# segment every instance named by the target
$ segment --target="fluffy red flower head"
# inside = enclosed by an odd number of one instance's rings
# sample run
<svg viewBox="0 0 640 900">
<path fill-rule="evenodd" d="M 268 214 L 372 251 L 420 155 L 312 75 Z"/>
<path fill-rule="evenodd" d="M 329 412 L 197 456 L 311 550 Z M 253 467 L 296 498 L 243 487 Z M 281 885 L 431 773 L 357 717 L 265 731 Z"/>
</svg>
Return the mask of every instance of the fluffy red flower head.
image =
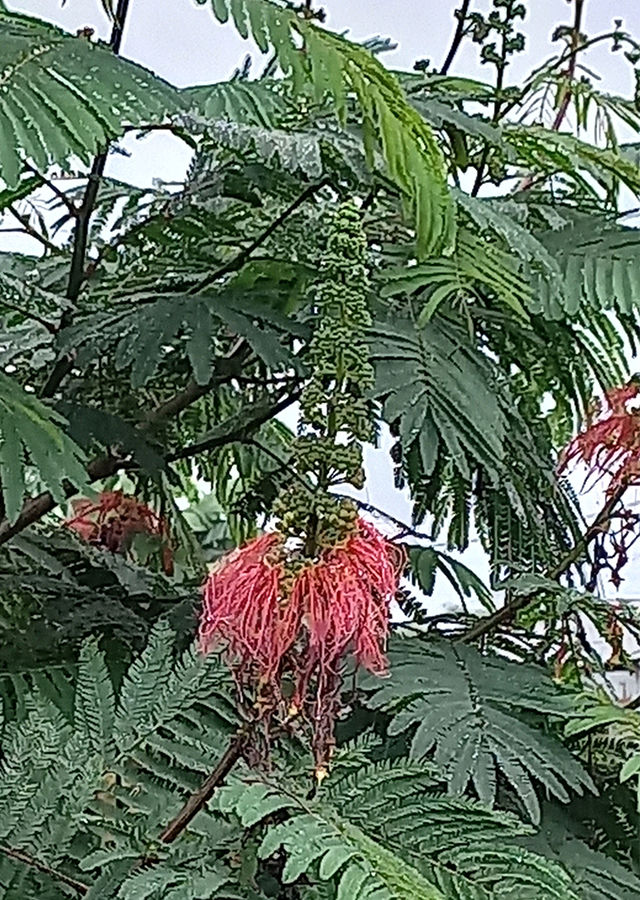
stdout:
<svg viewBox="0 0 640 900">
<path fill-rule="evenodd" d="M 165 522 L 155 512 L 132 496 L 119 491 L 101 493 L 96 501 L 85 498 L 77 499 L 72 501 L 74 516 L 66 521 L 67 526 L 78 533 L 87 542 L 107 549 L 114 553 L 126 551 L 129 547 L 132 536 L 136 534 L 145 534 L 159 538 L 163 544 L 163 569 L 169 574 L 172 569 L 172 556 L 168 541 L 169 533 Z"/>
<path fill-rule="evenodd" d="M 200 633 L 201 648 L 205 652 L 222 642 L 238 684 L 258 690 L 262 713 L 268 717 L 284 704 L 289 712 L 301 712 L 314 724 L 314 747 L 319 766 L 324 762 L 330 748 L 334 721 L 339 709 L 340 663 L 351 650 L 357 662 L 374 673 L 384 674 L 387 667 L 385 648 L 389 624 L 389 605 L 396 592 L 402 565 L 401 553 L 370 524 L 359 518 L 355 531 L 342 545 L 324 549 L 316 560 L 295 560 L 287 551 L 281 534 L 267 534 L 232 552 L 217 565 L 205 584 Z"/>
<path fill-rule="evenodd" d="M 608 478 L 607 492 L 609 496 L 620 488 L 640 482 L 640 410 L 631 407 L 631 402 L 640 395 L 640 385 L 634 383 L 609 391 L 605 396 L 605 408 L 597 418 L 567 446 L 560 465 L 561 470 L 576 460 L 582 461 L 590 468 L 590 476 L 595 480 L 604 477 Z"/>
</svg>

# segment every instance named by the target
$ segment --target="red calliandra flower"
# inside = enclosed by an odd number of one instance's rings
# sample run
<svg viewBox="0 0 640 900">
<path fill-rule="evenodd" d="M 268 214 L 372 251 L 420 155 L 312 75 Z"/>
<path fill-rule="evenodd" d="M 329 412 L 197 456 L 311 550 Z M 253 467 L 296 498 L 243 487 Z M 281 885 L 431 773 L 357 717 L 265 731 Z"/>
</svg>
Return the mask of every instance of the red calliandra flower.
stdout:
<svg viewBox="0 0 640 900">
<path fill-rule="evenodd" d="M 322 550 L 315 560 L 296 560 L 285 546 L 283 537 L 278 532 L 261 536 L 226 556 L 211 573 L 204 587 L 204 601 L 199 633 L 201 648 L 205 653 L 219 644 L 224 645 L 235 678 L 241 688 L 252 687 L 258 692 L 257 706 L 265 719 L 285 709 L 284 717 L 300 713 L 313 723 L 315 757 L 319 768 L 324 765 L 331 749 L 334 722 L 339 710 L 340 665 L 346 654 L 352 651 L 358 664 L 377 674 L 385 674 L 387 667 L 385 648 L 389 625 L 389 605 L 396 592 L 403 563 L 401 553 L 370 524 L 358 518 L 354 533 L 341 545 Z"/>
<path fill-rule="evenodd" d="M 608 478 L 607 495 L 610 496 L 619 489 L 640 482 L 640 410 L 631 407 L 631 402 L 640 395 L 640 385 L 632 383 L 623 387 L 611 390 L 605 396 L 605 407 L 597 419 L 589 424 L 583 432 L 576 436 L 566 449 L 560 463 L 561 470 L 576 460 L 583 461 L 590 469 L 590 475 L 593 479 Z"/>
<path fill-rule="evenodd" d="M 127 495 L 120 491 L 101 493 L 95 501 L 87 498 L 76 499 L 72 501 L 74 516 L 65 522 L 66 526 L 75 531 L 87 542 L 104 548 L 114 553 L 127 552 L 134 534 L 145 534 L 159 538 L 163 545 L 162 551 L 163 567 L 166 574 L 171 574 L 173 566 L 171 549 L 168 542 L 169 534 L 165 521 L 152 510 L 133 496 Z"/>
</svg>

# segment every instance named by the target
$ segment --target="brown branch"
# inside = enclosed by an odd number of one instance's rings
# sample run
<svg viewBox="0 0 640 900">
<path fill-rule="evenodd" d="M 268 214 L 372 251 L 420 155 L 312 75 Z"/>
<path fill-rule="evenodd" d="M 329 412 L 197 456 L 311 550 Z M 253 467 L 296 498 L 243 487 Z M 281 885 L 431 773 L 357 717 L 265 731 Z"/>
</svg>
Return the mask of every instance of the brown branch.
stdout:
<svg viewBox="0 0 640 900">
<path fill-rule="evenodd" d="M 108 156 L 109 146 L 103 151 L 94 157 L 82 203 L 76 212 L 71 266 L 67 288 L 66 297 L 73 302 L 77 301 L 84 279 L 85 267 L 90 223 Z M 58 359 L 41 392 L 43 398 L 52 397 L 64 379 L 70 372 L 73 366 L 74 354 L 66 354 Z M 126 18 L 130 0 L 119 0 L 111 33 L 109 44 L 114 54 L 119 55 Z M 67 315 L 63 320 L 63 326 L 71 324 L 71 316 Z"/>
<path fill-rule="evenodd" d="M 213 379 L 205 386 L 200 386 L 191 381 L 186 389 L 178 393 L 168 401 L 160 406 L 150 414 L 140 430 L 144 432 L 163 419 L 176 415 L 201 397 L 216 384 L 224 379 L 233 377 L 232 364 L 237 364 L 235 357 L 226 357 L 217 361 L 216 372 Z M 12 524 L 5 518 L 0 521 L 0 546 L 53 510 L 57 504 L 50 492 L 44 492 L 39 495 L 26 501 L 21 512 L 16 521 Z M 117 457 L 110 455 L 94 460 L 88 465 L 87 469 L 91 482 L 113 476 L 124 463 Z M 72 496 L 77 490 L 70 484 L 66 495 Z"/>
<path fill-rule="evenodd" d="M 44 492 L 39 495 L 26 501 L 16 521 L 12 525 L 6 517 L 0 521 L 0 545 L 4 544 L 26 528 L 38 521 L 45 515 L 55 509 L 57 502 L 50 492 Z M 91 481 L 100 480 L 114 475 L 123 464 L 122 460 L 114 456 L 107 456 L 92 461 L 86 468 Z M 73 485 L 69 484 L 66 489 L 67 496 L 73 496 L 77 491 Z"/>
<path fill-rule="evenodd" d="M 546 577 L 551 580 L 558 580 L 575 564 L 585 551 L 590 543 L 601 533 L 608 523 L 615 508 L 623 497 L 628 485 L 624 485 L 616 490 L 606 502 L 590 526 L 557 566 L 547 572 Z M 530 593 L 519 595 L 489 616 L 482 618 L 458 639 L 458 643 L 469 643 L 493 631 L 501 625 L 511 620 L 517 612 L 523 609 L 536 599 L 540 592 L 539 590 Z"/>
<path fill-rule="evenodd" d="M 214 386 L 239 376 L 243 366 L 251 352 L 247 343 L 242 339 L 232 349 L 228 355 L 216 360 L 215 371 L 214 375 L 210 381 L 202 385 L 192 379 L 183 391 L 177 393 L 150 413 L 141 427 L 144 432 L 162 420 L 174 417 L 211 391 Z"/>
<path fill-rule="evenodd" d="M 224 781 L 243 754 L 249 735 L 249 726 L 245 725 L 235 735 L 214 769 L 199 788 L 192 794 L 179 812 L 165 828 L 159 838 L 160 842 L 167 844 L 173 842 L 186 828 L 197 814 L 211 798 L 216 788 Z"/>
<path fill-rule="evenodd" d="M 42 873 L 46 874 L 72 888 L 81 895 L 87 895 L 90 889 L 88 885 L 73 878 L 41 862 L 22 850 L 14 849 L 6 846 L 0 845 L 0 852 L 9 858 L 25 864 L 37 870 Z"/>
<path fill-rule="evenodd" d="M 459 49 L 463 39 L 465 23 L 471 0 L 463 0 L 462 6 L 454 12 L 457 19 L 457 25 L 451 45 L 444 63 L 440 71 L 440 75 L 446 75 Z"/>
</svg>

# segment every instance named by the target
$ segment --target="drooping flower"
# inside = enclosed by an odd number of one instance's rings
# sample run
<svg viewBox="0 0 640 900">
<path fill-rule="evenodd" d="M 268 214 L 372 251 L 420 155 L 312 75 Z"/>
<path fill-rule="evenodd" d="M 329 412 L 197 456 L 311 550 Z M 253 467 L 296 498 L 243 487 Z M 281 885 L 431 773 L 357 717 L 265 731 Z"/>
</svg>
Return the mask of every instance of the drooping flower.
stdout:
<svg viewBox="0 0 640 900">
<path fill-rule="evenodd" d="M 640 483 L 640 410 L 630 405 L 640 395 L 640 384 L 634 383 L 612 390 L 605 395 L 604 409 L 597 418 L 575 437 L 566 449 L 561 460 L 560 469 L 564 469 L 573 462 L 582 460 L 589 468 L 589 477 L 593 480 L 608 479 L 606 492 L 609 497 L 621 488 Z"/>
<path fill-rule="evenodd" d="M 640 484 L 640 410 L 634 402 L 640 395 L 640 383 L 632 382 L 624 386 L 607 392 L 603 406 L 582 432 L 575 437 L 564 452 L 559 467 L 561 471 L 574 461 L 581 461 L 589 468 L 585 483 L 597 483 L 604 479 L 607 500 L 615 505 L 621 500 L 626 489 Z M 611 583 L 618 589 L 622 581 L 622 570 L 629 560 L 629 550 L 638 537 L 638 514 L 621 505 L 608 519 L 593 537 L 593 547 L 590 577 L 586 583 L 587 590 L 594 591 L 603 572 L 609 571 Z"/>
<path fill-rule="evenodd" d="M 133 536 L 137 534 L 144 534 L 158 538 L 162 545 L 162 562 L 165 573 L 170 574 L 173 566 L 168 527 L 164 519 L 136 498 L 121 491 L 102 492 L 95 501 L 87 498 L 83 498 L 72 500 L 73 516 L 64 523 L 78 534 L 86 541 L 115 553 L 128 552 Z"/>
<path fill-rule="evenodd" d="M 340 545 L 324 548 L 314 560 L 299 558 L 287 547 L 281 533 L 262 535 L 225 557 L 211 573 L 205 585 L 203 610 L 200 626 L 200 644 L 205 653 L 218 644 L 224 644 L 230 666 L 240 687 L 253 689 L 259 715 L 266 720 L 278 715 L 282 719 L 298 713 L 311 722 L 314 734 L 313 745 L 318 768 L 323 766 L 331 752 L 334 720 L 339 710 L 340 669 L 345 656 L 352 651 L 356 662 L 377 675 L 387 672 L 385 649 L 389 625 L 389 605 L 396 592 L 403 563 L 402 553 L 367 522 L 358 518 L 354 532 Z"/>
</svg>

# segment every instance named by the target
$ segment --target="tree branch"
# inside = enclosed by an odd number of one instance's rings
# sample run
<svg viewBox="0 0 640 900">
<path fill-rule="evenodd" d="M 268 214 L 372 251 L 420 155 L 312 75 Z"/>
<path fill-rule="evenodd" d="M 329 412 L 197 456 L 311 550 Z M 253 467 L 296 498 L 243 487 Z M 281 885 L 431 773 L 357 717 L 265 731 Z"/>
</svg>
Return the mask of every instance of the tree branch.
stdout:
<svg viewBox="0 0 640 900">
<path fill-rule="evenodd" d="M 301 397 L 302 389 L 297 389 L 274 404 L 256 403 L 253 408 L 255 411 L 253 417 L 248 417 L 248 410 L 242 410 L 230 417 L 219 425 L 200 440 L 164 458 L 169 463 L 188 458 L 229 443 L 243 441 L 249 437 L 261 426 L 276 416 Z"/>
<path fill-rule="evenodd" d="M 247 343 L 242 339 L 232 349 L 230 354 L 216 361 L 216 370 L 211 380 L 203 386 L 192 379 L 184 390 L 176 394 L 150 413 L 141 427 L 144 432 L 162 420 L 176 416 L 210 391 L 216 384 L 220 384 L 224 380 L 231 380 L 240 374 L 243 366 L 251 352 Z"/>
<path fill-rule="evenodd" d="M 225 752 L 214 769 L 199 788 L 191 795 L 181 810 L 165 828 L 159 837 L 159 841 L 166 844 L 171 843 L 183 832 L 197 814 L 211 798 L 215 790 L 227 777 L 242 755 L 249 737 L 249 726 L 245 725 L 237 733 L 231 741 Z"/>
<path fill-rule="evenodd" d="M 393 536 L 390 540 L 395 541 L 410 536 L 422 540 L 433 541 L 433 536 L 416 530 L 391 514 L 380 508 L 368 503 L 347 495 L 336 495 L 341 496 L 352 501 L 360 509 L 372 515 L 383 518 L 400 529 L 399 533 Z"/>
<path fill-rule="evenodd" d="M 471 0 L 463 0 L 462 6 L 454 12 L 457 19 L 457 25 L 451 45 L 444 63 L 440 71 L 440 75 L 446 75 L 458 51 L 464 36 L 464 28 L 466 19 L 470 5 Z"/>
<path fill-rule="evenodd" d="M 227 264 L 223 266 L 215 272 L 207 276 L 189 291 L 193 294 L 199 293 L 225 275 L 239 270 L 257 249 L 294 213 L 309 199 L 328 183 L 328 179 L 324 178 L 319 182 L 310 186 L 288 207 L 259 235 L 251 243 L 248 247 L 243 250 Z"/>
<path fill-rule="evenodd" d="M 17 211 L 13 205 L 8 205 L 7 210 L 21 225 L 24 233 L 33 238 L 43 245 L 48 251 L 59 253 L 60 249 L 32 226 L 28 219 Z"/>
<path fill-rule="evenodd" d="M 187 458 L 228 443 L 242 440 L 298 399 L 301 391 L 297 390 L 270 406 L 259 405 L 255 415 L 248 419 L 246 411 L 239 417 L 237 427 L 228 430 L 229 419 L 225 430 L 224 423 L 204 439 L 165 457 L 167 463 Z M 53 510 L 58 504 L 50 492 L 45 492 L 26 501 L 20 514 L 13 524 L 6 518 L 0 520 L 0 546 Z M 144 432 L 163 419 L 173 417 L 203 396 L 221 378 L 233 377 L 232 373 L 225 372 L 213 380 L 206 386 L 199 386 L 192 382 L 182 391 L 156 409 L 139 429 Z M 126 464 L 117 456 L 110 455 L 93 460 L 86 468 L 91 482 L 112 476 Z M 76 488 L 69 483 L 66 495 L 73 496 L 76 492 Z M 219 364 L 228 364 L 232 358 L 224 358 Z"/>
<path fill-rule="evenodd" d="M 44 492 L 37 496 L 26 501 L 16 521 L 12 525 L 6 517 L 0 521 L 0 545 L 4 544 L 26 528 L 38 521 L 45 515 L 55 509 L 57 502 L 50 492 Z M 114 456 L 106 456 L 93 461 L 86 467 L 91 481 L 100 480 L 114 475 L 122 464 L 122 460 Z M 73 496 L 76 492 L 76 488 L 69 484 L 67 490 L 67 496 Z"/>
<path fill-rule="evenodd" d="M 73 302 L 77 300 L 83 283 L 90 223 L 108 156 L 108 147 L 94 158 L 81 206 L 76 211 L 72 258 L 66 297 Z M 56 363 L 41 392 L 41 398 L 51 398 L 73 367 L 73 354 L 65 354 Z M 109 44 L 114 54 L 119 56 L 123 33 L 130 0 L 119 0 L 111 33 Z M 68 315 L 61 323 L 66 326 L 70 324 L 72 316 Z"/>
<path fill-rule="evenodd" d="M 574 565 L 590 544 L 602 531 L 608 523 L 615 508 L 623 497 L 628 485 L 623 485 L 612 494 L 585 533 L 565 556 L 557 566 L 547 572 L 546 577 L 553 580 L 558 580 Z M 458 643 L 469 643 L 493 631 L 501 625 L 511 620 L 517 612 L 529 605 L 540 594 L 539 590 L 518 596 L 489 616 L 482 618 L 458 639 Z"/>
<path fill-rule="evenodd" d="M 7 857 L 25 864 L 43 873 L 48 875 L 72 888 L 81 895 L 86 895 L 89 891 L 89 886 L 43 863 L 21 850 L 11 848 L 6 846 L 0 845 L 0 852 Z"/>
</svg>

